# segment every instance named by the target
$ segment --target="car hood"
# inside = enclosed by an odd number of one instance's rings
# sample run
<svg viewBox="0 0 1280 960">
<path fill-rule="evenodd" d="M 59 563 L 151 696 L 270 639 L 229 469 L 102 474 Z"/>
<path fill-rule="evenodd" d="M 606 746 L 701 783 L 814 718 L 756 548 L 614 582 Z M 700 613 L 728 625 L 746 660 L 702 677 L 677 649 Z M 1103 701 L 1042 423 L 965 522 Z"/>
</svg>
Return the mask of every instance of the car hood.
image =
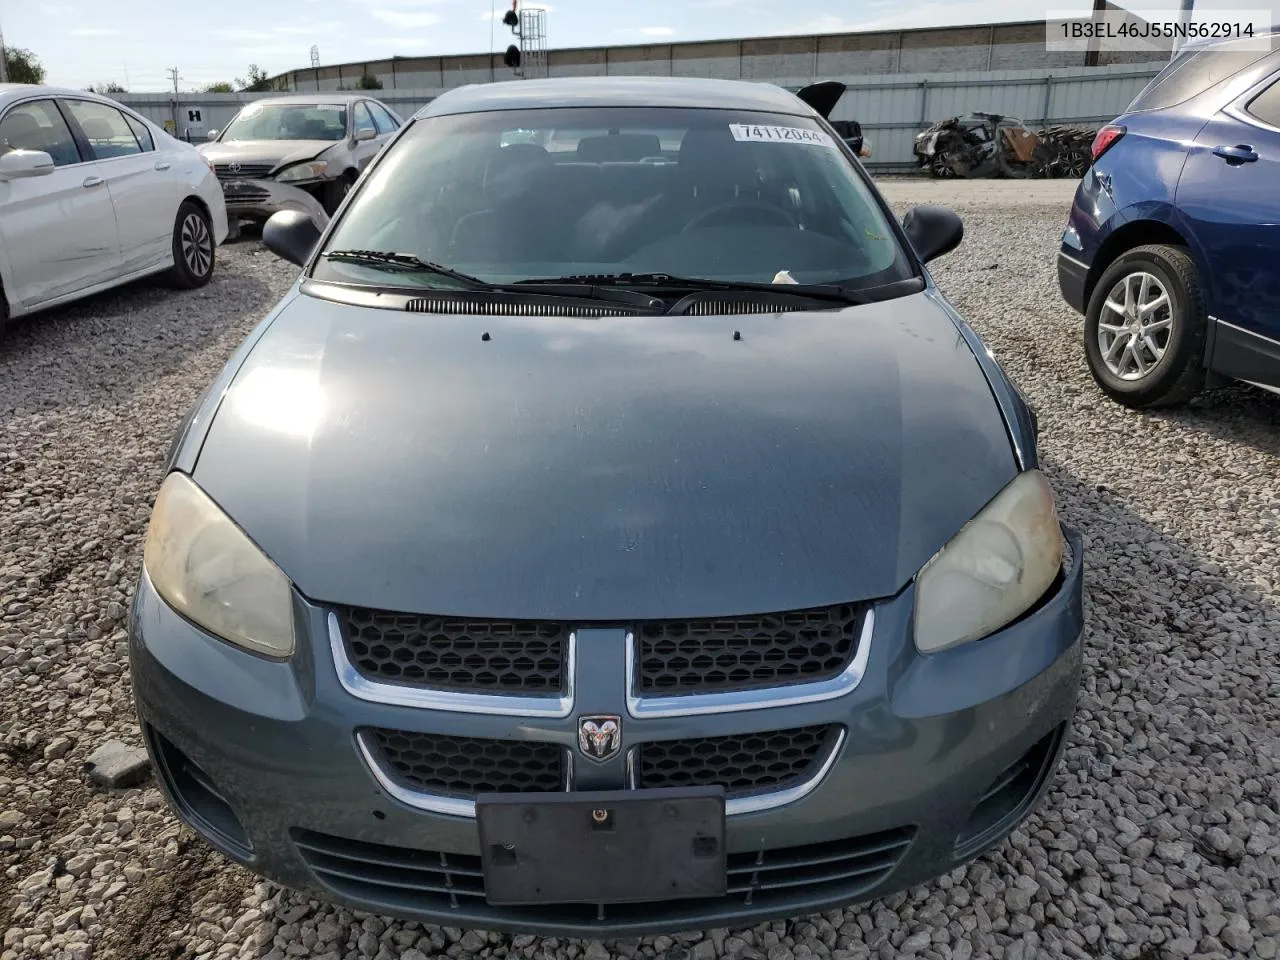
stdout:
<svg viewBox="0 0 1280 960">
<path fill-rule="evenodd" d="M 271 164 L 273 168 L 315 158 L 326 150 L 337 145 L 341 141 L 323 140 L 248 140 L 250 141 L 207 142 L 197 148 L 210 162 L 225 163 L 233 161 L 250 164 Z"/>
<path fill-rule="evenodd" d="M 459 616 L 603 621 L 771 612 L 891 596 L 1016 474 L 1011 441 L 990 387 L 969 347 L 931 292 L 840 310 L 731 317 L 534 318 L 429 315 L 340 304 L 300 295 L 282 308 L 238 370 L 212 419 L 194 470 L 195 478 L 312 600 L 389 610 Z"/>
</svg>

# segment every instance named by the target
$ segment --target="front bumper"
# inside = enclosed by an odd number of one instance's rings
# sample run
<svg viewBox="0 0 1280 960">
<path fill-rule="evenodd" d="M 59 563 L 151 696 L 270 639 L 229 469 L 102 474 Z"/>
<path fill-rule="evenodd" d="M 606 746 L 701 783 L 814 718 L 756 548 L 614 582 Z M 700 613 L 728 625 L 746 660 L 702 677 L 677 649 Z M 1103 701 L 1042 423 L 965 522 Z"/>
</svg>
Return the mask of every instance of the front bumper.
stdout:
<svg viewBox="0 0 1280 960">
<path fill-rule="evenodd" d="M 143 575 L 130 619 L 130 650 L 136 705 L 165 795 L 179 816 L 228 856 L 284 885 L 358 909 L 451 925 L 599 938 L 749 924 L 767 918 L 802 915 L 884 895 L 935 878 L 999 842 L 1030 812 L 1050 782 L 1075 705 L 1082 659 L 1082 544 L 1069 530 L 1070 560 L 1050 596 L 1024 619 L 987 639 L 926 658 L 917 654 L 909 636 L 913 588 L 874 607 L 874 626 L 861 679 L 852 690 L 829 699 L 682 717 L 635 715 L 624 684 L 581 683 L 565 716 L 502 716 L 369 702 L 344 688 L 327 637 L 326 609 L 296 598 L 299 650 L 288 663 L 264 661 L 207 635 L 168 609 Z M 773 731 L 816 724 L 838 724 L 845 733 L 817 785 L 784 805 L 729 816 L 726 827 L 731 883 L 746 884 L 725 898 L 640 904 L 515 908 L 489 906 L 483 895 L 476 824 L 468 816 L 428 812 L 397 799 L 374 774 L 357 744 L 356 730 L 372 727 L 456 736 L 543 740 L 575 748 L 578 714 L 617 713 L 629 742 Z M 579 658 L 578 673 L 624 657 L 607 630 L 598 630 L 592 653 Z M 760 864 L 791 863 L 790 869 L 770 874 Z"/>
<path fill-rule="evenodd" d="M 268 180 L 223 180 L 221 184 L 228 217 L 249 220 L 265 220 L 280 210 L 294 210 L 308 215 L 322 228 L 330 218 L 321 203 L 307 190 L 295 185 Z"/>
</svg>

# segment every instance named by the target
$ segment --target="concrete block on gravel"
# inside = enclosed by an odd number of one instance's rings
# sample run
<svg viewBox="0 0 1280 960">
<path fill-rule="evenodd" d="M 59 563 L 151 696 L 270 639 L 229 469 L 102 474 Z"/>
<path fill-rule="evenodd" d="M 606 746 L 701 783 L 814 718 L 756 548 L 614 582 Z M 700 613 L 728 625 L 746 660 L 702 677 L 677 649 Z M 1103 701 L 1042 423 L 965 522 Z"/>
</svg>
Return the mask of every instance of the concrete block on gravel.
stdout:
<svg viewBox="0 0 1280 960">
<path fill-rule="evenodd" d="M 110 740 L 103 744 L 89 757 L 84 766 L 84 771 L 92 784 L 105 788 L 122 788 L 136 785 L 146 780 L 150 772 L 150 760 L 145 750 L 127 745 L 117 740 Z"/>
</svg>

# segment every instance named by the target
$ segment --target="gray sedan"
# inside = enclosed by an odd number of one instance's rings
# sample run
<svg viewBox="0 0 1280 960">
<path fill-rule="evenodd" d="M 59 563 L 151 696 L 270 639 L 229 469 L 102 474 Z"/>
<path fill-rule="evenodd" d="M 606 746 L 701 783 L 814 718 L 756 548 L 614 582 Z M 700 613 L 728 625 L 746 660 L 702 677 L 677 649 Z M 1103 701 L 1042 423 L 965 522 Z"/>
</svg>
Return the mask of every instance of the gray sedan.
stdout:
<svg viewBox="0 0 1280 960">
<path fill-rule="evenodd" d="M 210 140 L 198 148 L 212 165 L 222 185 L 229 215 L 239 219 L 263 221 L 282 209 L 303 212 L 322 222 L 336 210 L 361 172 L 403 122 L 387 105 L 366 96 L 337 93 L 277 97 L 254 101 L 244 107 L 222 131 L 210 131 Z"/>
<path fill-rule="evenodd" d="M 452 90 L 418 113 L 386 148 L 324 231 L 300 212 L 277 213 L 263 230 L 268 247 L 303 267 L 297 282 L 210 385 L 177 436 L 150 524 L 130 626 L 131 664 L 140 722 L 169 803 L 207 842 L 265 877 L 351 907 L 458 926 L 602 937 L 749 924 L 880 896 L 946 873 L 1005 839 L 1047 792 L 1073 717 L 1082 663 L 1082 537 L 1061 523 L 1037 453 L 1036 419 L 1019 392 L 933 281 L 926 264 L 961 242 L 960 218 L 939 207 L 918 207 L 898 223 L 847 144 L 798 96 L 765 84 L 673 78 L 593 78 L 502 83 Z"/>
</svg>

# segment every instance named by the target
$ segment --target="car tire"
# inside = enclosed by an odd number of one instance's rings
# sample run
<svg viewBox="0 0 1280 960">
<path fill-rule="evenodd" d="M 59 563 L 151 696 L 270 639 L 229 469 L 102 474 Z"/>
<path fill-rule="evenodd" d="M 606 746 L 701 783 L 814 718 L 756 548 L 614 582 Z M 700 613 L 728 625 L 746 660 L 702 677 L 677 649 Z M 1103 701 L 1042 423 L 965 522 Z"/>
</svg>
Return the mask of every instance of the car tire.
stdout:
<svg viewBox="0 0 1280 960">
<path fill-rule="evenodd" d="M 352 171 L 346 171 L 341 177 L 325 185 L 323 192 L 322 205 L 326 213 L 330 216 L 334 214 L 352 188 L 356 178 Z"/>
<path fill-rule="evenodd" d="M 179 208 L 175 221 L 172 244 L 174 264 L 165 276 L 170 286 L 180 289 L 192 289 L 204 286 L 212 277 L 215 261 L 215 243 L 211 223 L 207 212 L 199 205 L 189 200 L 183 202 Z"/>
<path fill-rule="evenodd" d="M 1199 273 L 1186 248 L 1163 244 L 1136 247 L 1120 256 L 1105 270 L 1094 287 L 1085 317 L 1085 351 L 1090 371 L 1100 388 L 1112 399 L 1134 409 L 1179 406 L 1199 394 L 1205 383 L 1204 353 L 1208 326 Z"/>
</svg>

